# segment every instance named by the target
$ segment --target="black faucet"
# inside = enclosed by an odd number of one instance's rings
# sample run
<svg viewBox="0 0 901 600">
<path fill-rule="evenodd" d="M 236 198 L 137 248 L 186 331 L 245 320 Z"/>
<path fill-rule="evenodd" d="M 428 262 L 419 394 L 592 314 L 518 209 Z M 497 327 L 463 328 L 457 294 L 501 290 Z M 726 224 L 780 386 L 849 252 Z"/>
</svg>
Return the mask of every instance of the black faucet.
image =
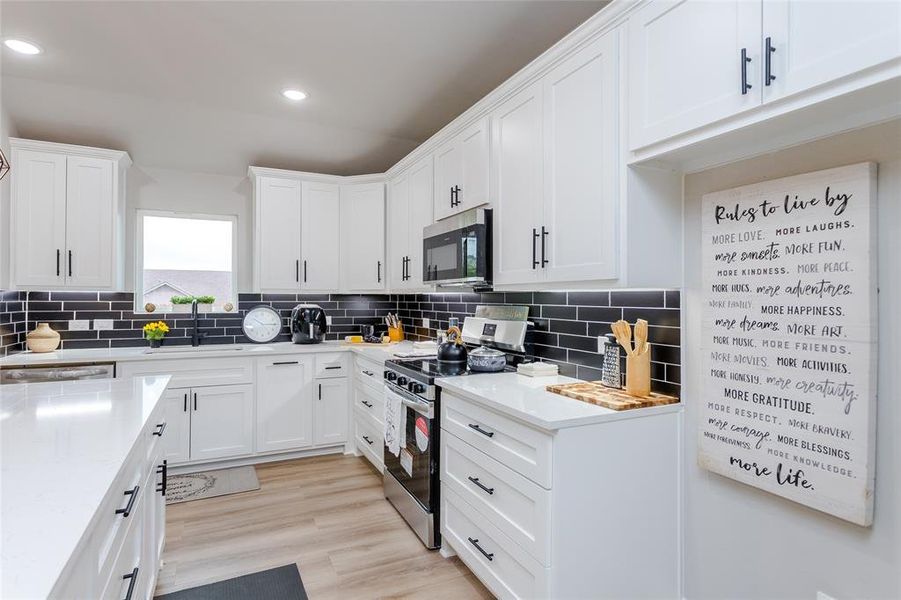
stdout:
<svg viewBox="0 0 901 600">
<path fill-rule="evenodd" d="M 192 302 L 192 323 L 191 344 L 194 348 L 200 345 L 200 340 L 204 338 L 208 335 L 206 332 L 200 332 L 199 329 L 198 302 L 195 297 Z"/>
</svg>

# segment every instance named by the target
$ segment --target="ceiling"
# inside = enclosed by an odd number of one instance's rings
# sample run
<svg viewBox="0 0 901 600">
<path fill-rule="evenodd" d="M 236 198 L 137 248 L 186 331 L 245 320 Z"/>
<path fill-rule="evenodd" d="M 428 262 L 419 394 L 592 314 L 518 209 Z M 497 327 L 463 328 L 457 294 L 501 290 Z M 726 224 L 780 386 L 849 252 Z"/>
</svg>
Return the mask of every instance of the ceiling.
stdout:
<svg viewBox="0 0 901 600">
<path fill-rule="evenodd" d="M 20 137 L 127 150 L 138 165 L 243 176 L 248 164 L 345 175 L 384 171 L 607 3 L 599 0 L 264 2 L 101 2 L 73 0 L 46 2 L 4 0 L 0 6 L 0 36 L 25 38 L 41 44 L 44 54 L 24 57 L 3 48 L 0 69 L 0 97 Z M 288 86 L 307 91 L 309 99 L 293 104 L 279 93 Z"/>
</svg>

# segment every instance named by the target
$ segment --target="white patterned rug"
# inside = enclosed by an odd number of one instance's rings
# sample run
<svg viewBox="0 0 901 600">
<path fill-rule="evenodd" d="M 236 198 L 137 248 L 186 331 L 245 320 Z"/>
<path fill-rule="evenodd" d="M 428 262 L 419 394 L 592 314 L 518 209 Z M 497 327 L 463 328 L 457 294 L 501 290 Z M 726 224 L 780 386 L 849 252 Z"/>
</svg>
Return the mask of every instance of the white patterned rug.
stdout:
<svg viewBox="0 0 901 600">
<path fill-rule="evenodd" d="M 233 468 L 178 475 L 169 475 L 167 479 L 166 496 L 166 504 L 172 504 L 256 490 L 261 488 L 253 465 Z"/>
</svg>

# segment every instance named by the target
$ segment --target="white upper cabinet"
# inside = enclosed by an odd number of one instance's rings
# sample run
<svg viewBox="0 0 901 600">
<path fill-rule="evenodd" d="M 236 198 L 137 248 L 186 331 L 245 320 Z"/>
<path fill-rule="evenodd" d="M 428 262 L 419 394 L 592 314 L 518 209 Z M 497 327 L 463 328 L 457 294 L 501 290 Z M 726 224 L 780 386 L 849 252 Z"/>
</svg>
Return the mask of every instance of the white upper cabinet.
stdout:
<svg viewBox="0 0 901 600">
<path fill-rule="evenodd" d="M 66 241 L 66 155 L 14 149 L 12 159 L 16 167 L 12 172 L 13 190 L 12 217 L 13 225 L 12 232 L 13 246 L 11 250 L 14 256 L 13 278 L 17 287 L 63 286 L 65 279 L 63 266 Z"/>
<path fill-rule="evenodd" d="M 385 196 L 383 183 L 362 183 L 341 186 L 340 193 L 341 248 L 342 258 L 341 265 L 342 279 L 341 288 L 347 291 L 375 291 L 382 290 L 386 287 L 385 242 Z"/>
<path fill-rule="evenodd" d="M 629 45 L 629 147 L 649 159 L 658 151 L 647 147 L 692 132 L 681 145 L 692 144 L 789 111 L 811 106 L 841 95 L 898 76 L 898 60 L 901 55 L 901 3 L 891 0 L 720 0 L 659 0 L 647 3 L 630 16 L 628 24 Z M 771 102 L 799 94 L 792 102 L 773 107 Z M 886 101 L 884 94 L 878 99 L 863 100 L 859 105 Z M 824 113 L 823 119 L 835 122 L 835 117 Z M 720 123 L 716 128 L 698 129 Z"/>
<path fill-rule="evenodd" d="M 542 87 L 539 81 L 502 103 L 492 114 L 492 180 L 494 205 L 493 278 L 494 284 L 527 283 L 540 280 L 542 276 L 539 247 L 541 242 L 540 229 L 543 212 L 543 128 Z"/>
<path fill-rule="evenodd" d="M 544 111 L 544 216 L 542 222 L 541 257 L 548 281 L 572 281 L 617 278 L 617 257 L 619 155 L 618 116 L 618 34 L 614 31 L 590 44 L 551 70 L 543 79 Z"/>
<path fill-rule="evenodd" d="M 387 234 L 387 273 L 390 289 L 401 289 L 406 287 L 407 268 L 409 248 L 410 231 L 409 212 L 410 208 L 409 173 L 405 171 L 391 179 L 388 183 Z"/>
<path fill-rule="evenodd" d="M 300 284 L 302 289 L 313 291 L 336 291 L 340 284 L 340 227 L 339 188 L 337 184 L 313 182 L 304 182 L 302 186 L 301 247 Z"/>
<path fill-rule="evenodd" d="M 492 114 L 492 159 L 494 196 L 494 281 L 497 285 L 617 279 L 618 273 L 617 233 L 619 226 L 619 169 L 617 31 L 613 31 L 593 41 L 558 64 L 540 79 L 499 106 Z"/>
<path fill-rule="evenodd" d="M 760 70 L 761 0 L 727 0 L 713 1 L 691 0 L 661 0 L 648 3 L 631 16 L 628 23 L 629 55 L 628 71 L 629 91 L 630 148 L 635 149 L 758 106 L 761 100 Z"/>
<path fill-rule="evenodd" d="M 444 143 L 435 151 L 434 166 L 434 218 L 438 220 L 489 202 L 489 143 L 490 133 L 487 116 L 475 121 L 455 136 Z"/>
<path fill-rule="evenodd" d="M 109 160 L 87 157 L 69 157 L 67 161 L 66 206 L 67 237 L 66 262 L 67 285 L 95 288 L 108 288 L 113 285 L 114 267 L 111 252 L 114 242 L 114 217 L 116 210 L 113 189 L 113 163 Z"/>
<path fill-rule="evenodd" d="M 394 289 L 412 289 L 423 288 L 422 275 L 423 228 L 432 223 L 433 169 L 432 157 L 430 155 L 423 158 L 389 182 L 388 215 L 388 266 L 389 288 Z"/>
<path fill-rule="evenodd" d="M 124 226 L 124 171 L 130 163 L 128 155 L 122 152 L 17 139 L 11 139 L 12 163 L 11 243 L 12 284 L 17 288 L 32 288 L 114 289 L 121 286 L 124 260 L 121 243 Z"/>
<path fill-rule="evenodd" d="M 257 281 L 255 287 L 258 291 L 293 291 L 299 288 L 300 282 L 301 240 L 301 180 L 263 176 L 257 179 L 255 187 L 255 273 Z"/>
<path fill-rule="evenodd" d="M 769 53 L 771 78 L 763 77 L 763 98 L 765 102 L 808 89 L 889 61 L 901 55 L 901 3 L 895 0 L 868 0 L 846 1 L 824 0 L 763 0 L 763 53 Z"/>
</svg>

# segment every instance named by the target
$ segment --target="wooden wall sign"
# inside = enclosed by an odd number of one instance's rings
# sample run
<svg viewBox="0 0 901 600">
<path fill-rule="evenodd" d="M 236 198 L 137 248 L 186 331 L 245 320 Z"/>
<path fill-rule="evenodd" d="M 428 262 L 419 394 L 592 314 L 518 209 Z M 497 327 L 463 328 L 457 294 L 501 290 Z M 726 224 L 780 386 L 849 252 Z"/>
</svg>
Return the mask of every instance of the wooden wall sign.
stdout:
<svg viewBox="0 0 901 600">
<path fill-rule="evenodd" d="M 876 164 L 864 163 L 775 180 L 705 195 L 703 199 L 702 390 L 699 430 L 699 463 L 701 467 L 863 526 L 872 524 L 875 450 L 876 385 Z"/>
</svg>

